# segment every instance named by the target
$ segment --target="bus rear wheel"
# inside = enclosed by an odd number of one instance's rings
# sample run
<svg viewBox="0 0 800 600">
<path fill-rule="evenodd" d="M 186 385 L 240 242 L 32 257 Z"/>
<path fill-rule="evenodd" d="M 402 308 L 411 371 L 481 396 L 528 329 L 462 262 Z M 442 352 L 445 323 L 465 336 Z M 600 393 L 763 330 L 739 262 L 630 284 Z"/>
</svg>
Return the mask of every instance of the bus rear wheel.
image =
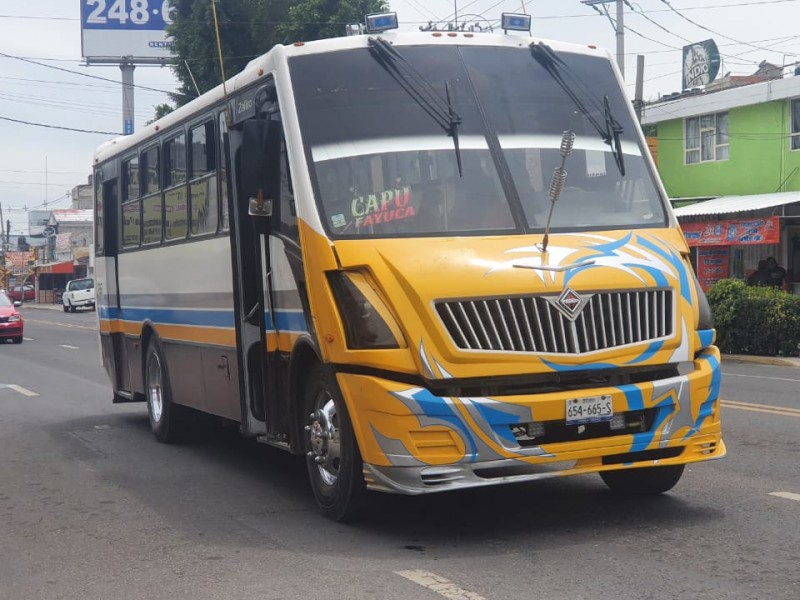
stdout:
<svg viewBox="0 0 800 600">
<path fill-rule="evenodd" d="M 353 521 L 359 519 L 364 506 L 366 493 L 362 460 L 348 411 L 332 370 L 326 366 L 318 364 L 311 371 L 305 395 L 306 420 L 304 430 L 304 447 L 306 454 L 306 462 L 312 489 L 319 508 L 328 517 L 341 522 Z"/>
<path fill-rule="evenodd" d="M 178 442 L 183 432 L 182 423 L 183 411 L 181 406 L 173 404 L 171 396 L 171 391 L 166 363 L 159 341 L 153 336 L 148 345 L 145 360 L 144 382 L 149 419 L 151 428 L 156 439 L 164 444 Z"/>
<path fill-rule="evenodd" d="M 638 468 L 614 471 L 606 471 L 600 472 L 600 476 L 608 487 L 615 493 L 635 495 L 657 495 L 668 491 L 674 487 L 680 479 L 684 470 L 684 465 L 662 466 Z"/>
</svg>

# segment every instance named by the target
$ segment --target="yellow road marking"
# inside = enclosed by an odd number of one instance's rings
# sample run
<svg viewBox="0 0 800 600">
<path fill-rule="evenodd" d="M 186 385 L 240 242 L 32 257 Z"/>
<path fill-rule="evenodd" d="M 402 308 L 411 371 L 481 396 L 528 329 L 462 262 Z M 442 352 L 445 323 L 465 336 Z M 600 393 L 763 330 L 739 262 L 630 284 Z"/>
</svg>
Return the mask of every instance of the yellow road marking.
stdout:
<svg viewBox="0 0 800 600">
<path fill-rule="evenodd" d="M 26 318 L 24 322 L 28 322 L 41 324 L 54 325 L 67 328 L 74 328 L 90 330 L 97 330 L 97 326 L 93 326 L 95 327 L 73 324 L 63 323 L 41 320 Z"/>
<path fill-rule="evenodd" d="M 721 404 L 723 407 L 749 411 L 753 412 L 757 412 L 800 418 L 800 409 L 781 407 L 770 405 L 764 405 L 742 402 L 726 400 L 721 400 Z"/>
</svg>

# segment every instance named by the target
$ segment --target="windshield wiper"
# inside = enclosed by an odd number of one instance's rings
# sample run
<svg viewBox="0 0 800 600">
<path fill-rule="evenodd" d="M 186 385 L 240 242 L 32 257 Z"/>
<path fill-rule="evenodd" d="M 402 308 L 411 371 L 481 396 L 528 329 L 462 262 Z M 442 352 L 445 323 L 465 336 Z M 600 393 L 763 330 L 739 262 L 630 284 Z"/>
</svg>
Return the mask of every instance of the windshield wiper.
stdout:
<svg viewBox="0 0 800 600">
<path fill-rule="evenodd" d="M 623 132 L 623 126 L 613 117 L 608 96 L 604 94 L 602 106 L 598 102 L 596 97 L 571 70 L 569 66 L 547 45 L 541 42 L 530 44 L 531 55 L 556 82 L 573 102 L 582 114 L 596 130 L 603 140 L 611 149 L 612 155 L 621 175 L 625 176 L 625 169 L 620 137 Z M 568 76 L 581 90 L 586 99 L 594 105 L 595 113 L 603 112 L 604 122 L 600 123 L 591 111 L 587 108 L 582 99 L 565 79 L 564 75 Z"/>
<path fill-rule="evenodd" d="M 453 110 L 449 82 L 445 82 L 445 94 L 444 98 L 422 74 L 401 54 L 389 42 L 379 37 L 375 38 L 371 37 L 368 39 L 370 53 L 375 59 L 426 113 L 453 139 L 459 176 L 463 175 L 458 132 L 458 127 L 462 122 L 461 117 Z"/>
</svg>

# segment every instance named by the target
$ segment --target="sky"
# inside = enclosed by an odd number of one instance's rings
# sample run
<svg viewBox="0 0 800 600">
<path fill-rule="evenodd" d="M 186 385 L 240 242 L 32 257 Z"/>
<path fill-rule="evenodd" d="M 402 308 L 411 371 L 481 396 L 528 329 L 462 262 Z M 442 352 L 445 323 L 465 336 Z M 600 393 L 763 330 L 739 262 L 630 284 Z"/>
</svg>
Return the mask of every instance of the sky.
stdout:
<svg viewBox="0 0 800 600">
<path fill-rule="evenodd" d="M 27 3 L 0 1 L 0 202 L 4 220 L 11 219 L 11 234 L 27 234 L 28 210 L 70 207 L 69 190 L 88 181 L 95 148 L 122 130 L 121 72 L 117 66 L 86 65 L 81 55 L 80 6 L 88 0 L 35 0 Z M 724 59 L 720 74 L 751 75 L 763 59 L 777 65 L 789 65 L 800 60 L 800 0 L 625 0 L 625 76 L 628 94 L 633 98 L 637 55 L 645 56 L 644 97 L 648 101 L 681 89 L 681 46 L 711 38 L 715 40 Z M 609 18 L 577 0 L 389 0 L 392 10 L 397 11 L 401 30 L 415 31 L 432 21 L 442 27 L 455 20 L 483 26 L 497 25 L 501 12 L 528 12 L 532 17 L 532 37 L 603 46 L 616 51 L 615 26 Z M 138 66 L 135 71 L 135 130 L 152 118 L 155 105 L 169 100 L 165 93 L 176 88 L 176 81 L 169 67 Z M 607 5 L 612 20 L 617 15 L 614 1 Z M 794 68 L 787 66 L 786 75 L 792 76 Z"/>
</svg>

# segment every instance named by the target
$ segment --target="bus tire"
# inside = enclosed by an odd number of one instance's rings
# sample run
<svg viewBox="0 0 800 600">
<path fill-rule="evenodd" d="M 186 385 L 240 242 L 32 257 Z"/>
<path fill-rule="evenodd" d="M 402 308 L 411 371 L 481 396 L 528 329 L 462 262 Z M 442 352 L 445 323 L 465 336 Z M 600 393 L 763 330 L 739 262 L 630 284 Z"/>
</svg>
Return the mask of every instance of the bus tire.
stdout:
<svg viewBox="0 0 800 600">
<path fill-rule="evenodd" d="M 685 465 L 671 465 L 664 466 L 637 468 L 613 471 L 604 471 L 599 473 L 606 485 L 615 493 L 634 495 L 657 495 L 668 491 L 674 487 L 680 479 L 684 470 Z"/>
<path fill-rule="evenodd" d="M 144 372 L 144 384 L 149 418 L 151 429 L 157 441 L 164 443 L 173 443 L 178 442 L 182 434 L 182 426 L 183 408 L 172 402 L 167 366 L 161 346 L 157 338 L 153 336 L 149 341 L 146 353 Z"/>
<path fill-rule="evenodd" d="M 365 502 L 366 490 L 363 474 L 363 463 L 347 408 L 331 368 L 317 363 L 311 370 L 304 397 L 305 419 L 303 435 L 307 466 L 311 487 L 320 510 L 328 517 L 340 522 L 354 521 L 360 518 Z"/>
</svg>

